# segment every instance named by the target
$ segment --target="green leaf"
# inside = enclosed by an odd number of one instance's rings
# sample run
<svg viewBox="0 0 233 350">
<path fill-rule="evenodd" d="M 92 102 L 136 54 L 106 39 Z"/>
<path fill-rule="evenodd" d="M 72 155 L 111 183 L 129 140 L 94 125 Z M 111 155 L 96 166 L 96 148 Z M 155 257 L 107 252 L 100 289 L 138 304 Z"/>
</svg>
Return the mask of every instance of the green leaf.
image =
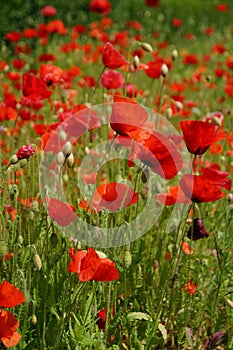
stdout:
<svg viewBox="0 0 233 350">
<path fill-rule="evenodd" d="M 167 331 L 164 325 L 160 323 L 158 324 L 158 328 L 162 334 L 163 338 L 166 343 L 167 340 Z"/>
<path fill-rule="evenodd" d="M 139 320 L 152 321 L 151 317 L 146 313 L 140 312 L 132 312 L 127 315 L 129 316 L 127 316 L 129 321 Z"/>
</svg>

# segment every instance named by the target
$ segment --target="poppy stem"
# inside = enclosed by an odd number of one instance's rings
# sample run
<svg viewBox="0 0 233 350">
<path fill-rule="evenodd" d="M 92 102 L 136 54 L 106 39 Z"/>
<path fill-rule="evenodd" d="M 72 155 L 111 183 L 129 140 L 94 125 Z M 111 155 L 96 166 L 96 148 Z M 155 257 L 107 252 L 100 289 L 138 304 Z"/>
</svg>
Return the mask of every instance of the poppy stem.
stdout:
<svg viewBox="0 0 233 350">
<path fill-rule="evenodd" d="M 105 65 L 101 72 L 96 82 L 94 90 L 92 96 L 91 100 L 93 100 L 98 86 L 100 79 L 107 67 Z"/>
</svg>

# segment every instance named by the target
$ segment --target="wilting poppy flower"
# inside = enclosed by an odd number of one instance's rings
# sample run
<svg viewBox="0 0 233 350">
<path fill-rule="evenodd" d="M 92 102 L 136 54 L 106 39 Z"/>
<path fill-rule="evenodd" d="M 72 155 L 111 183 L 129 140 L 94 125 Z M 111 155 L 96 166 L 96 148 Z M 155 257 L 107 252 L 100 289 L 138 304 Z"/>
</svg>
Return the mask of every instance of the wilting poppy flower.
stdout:
<svg viewBox="0 0 233 350">
<path fill-rule="evenodd" d="M 85 282 L 93 280 L 94 281 L 110 281 L 119 280 L 120 274 L 118 270 L 115 266 L 114 262 L 107 258 L 101 258 L 94 249 L 90 248 L 86 251 L 78 250 L 75 253 L 73 248 L 71 246 L 69 253 L 69 255 L 72 261 L 70 263 L 68 267 L 68 271 L 77 273 L 78 277 L 81 282 Z"/>
<path fill-rule="evenodd" d="M 111 128 L 115 131 L 122 136 L 128 136 L 128 133 L 144 125 L 148 118 L 146 110 L 137 103 L 125 98 L 115 95 L 114 100 L 110 121 Z"/>
<path fill-rule="evenodd" d="M 54 65 L 48 64 L 42 64 L 40 67 L 40 75 L 41 79 L 45 82 L 47 86 L 51 85 L 53 83 L 57 83 L 61 80 L 63 72 L 63 70 L 59 67 Z"/>
<path fill-rule="evenodd" d="M 105 67 L 107 67 L 110 69 L 115 69 L 121 67 L 121 66 L 129 64 L 129 62 L 122 56 L 118 50 L 116 50 L 110 42 L 107 42 L 103 48 L 102 61 Z"/>
<path fill-rule="evenodd" d="M 6 281 L 3 281 L 0 285 L 0 307 L 9 308 L 14 307 L 24 302 L 25 300 L 24 296 L 19 289 L 12 284 Z M 0 328 L 1 330 L 1 326 Z"/>
<path fill-rule="evenodd" d="M 46 17 L 51 17 L 57 14 L 55 13 L 57 12 L 55 8 L 52 6 L 44 6 L 41 10 L 41 14 Z"/>
<path fill-rule="evenodd" d="M 49 201 L 48 206 L 48 213 L 51 219 L 56 221 L 59 225 L 63 227 L 68 225 L 75 220 L 76 216 L 74 212 L 75 210 L 71 205 L 55 198 L 51 198 Z"/>
<path fill-rule="evenodd" d="M 30 144 L 26 145 L 25 147 L 25 145 L 20 148 L 17 152 L 16 155 L 18 159 L 18 160 L 30 158 L 35 152 L 35 151 L 32 145 Z"/>
<path fill-rule="evenodd" d="M 109 13 L 111 9 L 111 3 L 107 0 L 91 0 L 89 7 L 90 11 L 95 12 L 97 12 L 102 15 L 105 15 Z"/>
<path fill-rule="evenodd" d="M 195 218 L 189 229 L 187 233 L 187 237 L 192 240 L 198 240 L 202 238 L 207 238 L 209 235 L 205 228 L 203 223 L 201 219 L 199 218 Z"/>
<path fill-rule="evenodd" d="M 206 152 L 210 145 L 218 141 L 225 139 L 226 135 L 224 131 L 213 123 L 206 122 L 202 121 L 191 120 L 181 121 L 180 123 L 184 138 L 185 143 L 189 152 L 196 155 L 201 155 Z"/>
<path fill-rule="evenodd" d="M 202 202 L 210 202 L 218 200 L 223 197 L 224 197 L 224 193 L 222 191 L 222 187 L 230 191 L 231 185 L 231 180 L 226 178 L 229 174 L 229 173 L 217 171 L 218 170 L 208 169 L 202 168 L 202 175 L 197 175 L 187 174 L 183 175 L 180 181 L 180 185 L 183 191 L 189 199 L 190 198 L 193 202 L 201 203 Z"/>
<path fill-rule="evenodd" d="M 144 164 L 149 166 L 152 170 L 163 178 L 168 179 L 172 178 L 181 170 L 183 162 L 182 158 L 175 145 L 165 136 L 157 132 L 150 132 L 139 129 L 129 132 L 129 136 L 135 141 L 133 145 L 133 152 L 137 158 L 141 160 Z"/>
<path fill-rule="evenodd" d="M 25 73 L 24 75 L 23 73 L 23 84 L 22 88 L 23 92 L 23 96 L 32 100 L 39 100 L 47 98 L 51 96 L 52 92 L 48 90 L 46 85 L 44 81 L 41 80 L 41 79 L 34 75 L 29 73 Z"/>
<path fill-rule="evenodd" d="M 126 207 L 136 203 L 138 200 L 138 194 L 134 192 L 133 188 L 126 186 L 128 185 L 113 182 L 105 184 L 102 184 L 97 187 L 94 193 L 91 203 L 89 205 L 91 209 L 95 208 L 98 212 L 106 208 L 110 211 L 113 212 L 120 210 Z M 82 203 L 82 207 L 83 205 L 85 203 Z"/>
<path fill-rule="evenodd" d="M 120 72 L 112 70 L 108 70 L 103 73 L 101 77 L 100 82 L 106 89 L 117 89 L 123 85 L 124 83 L 124 78 Z"/>
<path fill-rule="evenodd" d="M 105 307 L 103 310 L 102 308 L 102 310 L 98 312 L 98 317 L 97 324 L 99 329 L 104 330 L 106 325 L 106 321 L 107 311 Z M 113 318 L 114 314 L 114 307 L 112 307 L 111 311 L 111 315 Z"/>
<path fill-rule="evenodd" d="M 192 295 L 195 294 L 195 293 L 197 289 L 197 284 L 193 283 L 192 284 L 192 280 L 189 280 L 187 284 L 186 282 L 183 287 L 183 290 L 187 292 Z"/>
<path fill-rule="evenodd" d="M 0 339 L 4 346 L 8 348 L 15 346 L 18 344 L 21 338 L 21 335 L 17 332 L 15 331 L 19 328 L 19 323 L 17 319 L 9 312 L 5 310 L 1 310 L 0 313 Z"/>
</svg>

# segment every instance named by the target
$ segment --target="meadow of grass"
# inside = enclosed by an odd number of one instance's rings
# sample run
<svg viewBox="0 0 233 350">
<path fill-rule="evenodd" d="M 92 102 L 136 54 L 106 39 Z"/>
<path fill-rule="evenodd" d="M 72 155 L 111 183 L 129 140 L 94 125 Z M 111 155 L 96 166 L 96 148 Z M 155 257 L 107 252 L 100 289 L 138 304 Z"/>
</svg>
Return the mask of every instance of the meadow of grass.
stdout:
<svg viewBox="0 0 233 350">
<path fill-rule="evenodd" d="M 59 5 L 55 14 L 51 8 L 43 13 L 39 12 L 45 4 L 41 1 L 32 17 L 25 18 L 25 27 L 9 24 L 10 31 L 2 28 L 6 35 L 2 41 L 0 60 L 0 142 L 1 146 L 0 191 L 0 348 L 31 349 L 146 349 L 233 349 L 233 285 L 232 281 L 233 259 L 232 233 L 233 197 L 231 190 L 233 167 L 233 110 L 232 1 L 187 1 L 187 8 L 182 7 L 183 1 L 162 0 L 156 7 L 148 6 L 152 1 L 132 1 L 115 4 L 108 10 L 108 1 L 97 11 L 87 11 L 90 2 L 76 6 L 77 14 L 80 8 L 80 22 L 72 11 L 59 15 Z M 156 149 L 161 146 L 152 131 L 163 133 L 168 150 L 167 155 Z M 188 198 L 189 172 L 206 181 L 194 183 L 193 194 Z M 111 235 L 122 225 L 124 237 L 119 245 Z M 128 128 L 126 119 L 135 114 L 135 129 Z M 160 162 L 164 175 L 152 163 L 150 154 Z M 143 212 L 143 219 L 138 227 L 131 224 Z M 140 125 L 146 110 L 152 119 Z M 109 241 L 99 238 L 106 228 Z M 146 223 L 152 220 L 154 224 L 145 232 Z M 150 212 L 142 211 L 150 200 Z M 178 165 L 179 153 L 183 158 L 183 166 Z M 25 13 L 32 10 L 26 1 Z M 117 107 L 115 112 L 111 111 L 113 101 Z M 184 121 L 196 121 L 200 124 L 190 124 Z M 177 197 L 178 187 L 184 191 Z M 110 53 L 105 49 L 110 42 Z M 178 211 L 173 211 L 178 201 Z M 99 193 L 94 192 L 96 183 Z M 173 168 L 172 157 L 177 167 Z M 117 194 L 121 200 L 116 203 Z"/>
</svg>

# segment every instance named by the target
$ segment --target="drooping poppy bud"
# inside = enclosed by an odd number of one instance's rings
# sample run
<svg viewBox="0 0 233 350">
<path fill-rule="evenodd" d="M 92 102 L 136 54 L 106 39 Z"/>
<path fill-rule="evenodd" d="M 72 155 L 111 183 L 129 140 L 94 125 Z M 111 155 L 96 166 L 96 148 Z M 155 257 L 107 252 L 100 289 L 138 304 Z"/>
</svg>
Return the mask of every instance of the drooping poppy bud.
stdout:
<svg viewBox="0 0 233 350">
<path fill-rule="evenodd" d="M 187 235 L 188 238 L 195 241 L 196 240 L 198 240 L 202 238 L 208 237 L 209 235 L 206 230 L 202 221 L 200 218 L 195 218 L 193 224 L 189 229 Z"/>
</svg>

